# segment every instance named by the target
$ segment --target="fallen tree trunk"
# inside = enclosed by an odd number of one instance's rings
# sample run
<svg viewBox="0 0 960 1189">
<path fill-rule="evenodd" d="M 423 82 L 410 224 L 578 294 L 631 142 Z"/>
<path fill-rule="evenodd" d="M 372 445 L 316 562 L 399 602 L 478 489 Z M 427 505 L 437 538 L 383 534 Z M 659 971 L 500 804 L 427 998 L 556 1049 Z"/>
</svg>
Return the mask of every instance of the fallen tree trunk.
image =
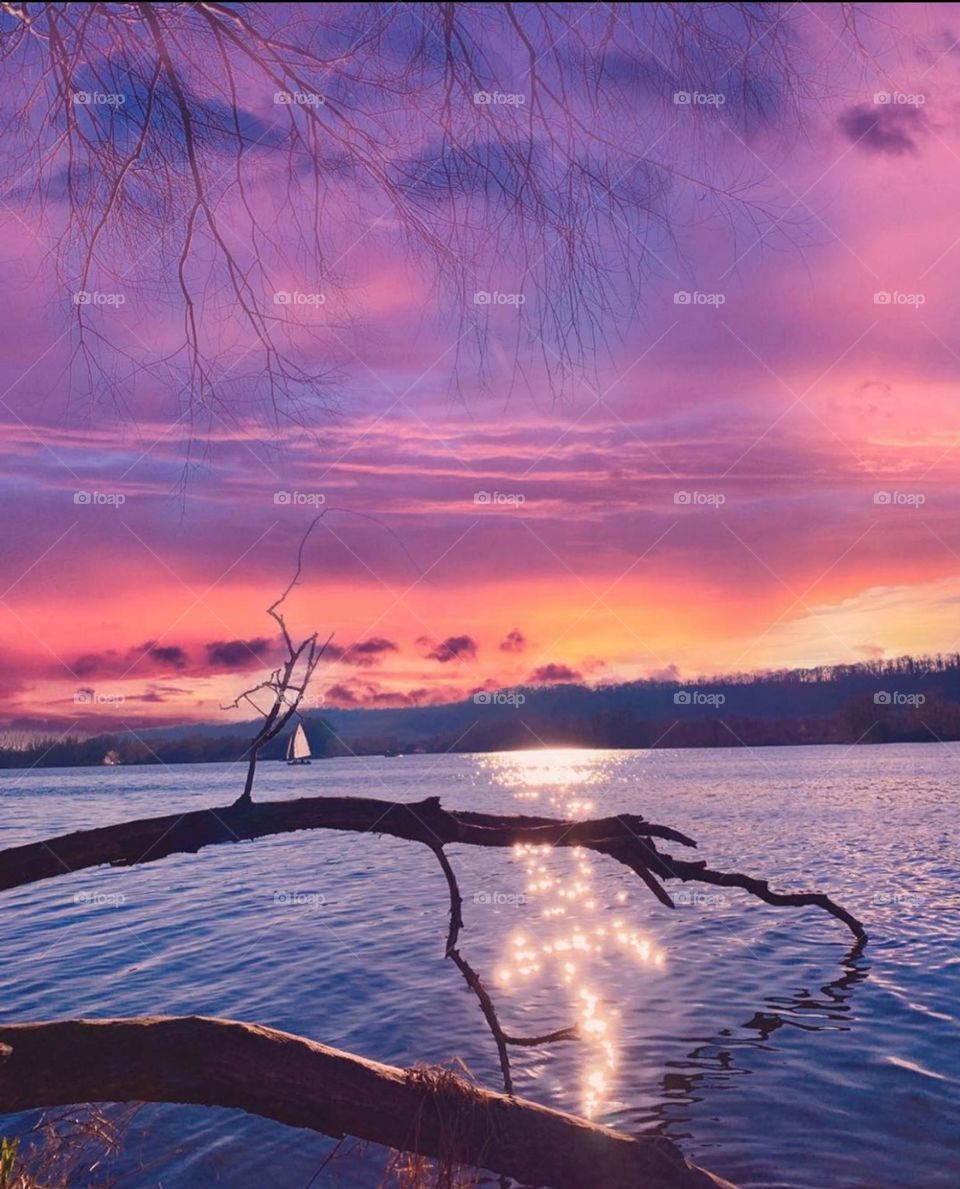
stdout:
<svg viewBox="0 0 960 1189">
<path fill-rule="evenodd" d="M 437 797 L 410 804 L 349 797 L 320 797 L 274 802 L 242 803 L 140 820 L 68 834 L 0 851 L 0 891 L 100 865 L 132 865 L 154 861 L 178 853 L 193 853 L 207 846 L 308 829 L 328 829 L 385 834 L 422 843 L 433 849 L 451 844 L 504 848 L 520 844 L 586 848 L 612 857 L 634 871 L 666 907 L 675 907 L 659 880 L 677 879 L 743 889 L 767 903 L 779 906 L 816 906 L 845 923 L 860 944 L 866 941 L 866 931 L 856 918 L 821 892 L 779 893 L 771 891 L 765 881 L 741 874 L 712 871 L 705 863 L 677 859 L 658 850 L 653 839 L 664 839 L 695 848 L 696 843 L 680 832 L 633 815 L 581 821 L 444 810 Z"/>
<path fill-rule="evenodd" d="M 255 1025 L 207 1017 L 146 1017 L 114 1020 L 75 1020 L 0 1026 L 0 1113 L 86 1102 L 164 1102 L 236 1108 L 295 1127 L 308 1128 L 335 1137 L 350 1135 L 396 1149 L 510 1176 L 525 1183 L 571 1189 L 734 1189 L 729 1183 L 686 1161 L 674 1144 L 662 1137 L 633 1137 L 521 1099 L 481 1089 L 444 1070 L 396 1068 L 360 1058 L 291 1034 Z"/>
</svg>

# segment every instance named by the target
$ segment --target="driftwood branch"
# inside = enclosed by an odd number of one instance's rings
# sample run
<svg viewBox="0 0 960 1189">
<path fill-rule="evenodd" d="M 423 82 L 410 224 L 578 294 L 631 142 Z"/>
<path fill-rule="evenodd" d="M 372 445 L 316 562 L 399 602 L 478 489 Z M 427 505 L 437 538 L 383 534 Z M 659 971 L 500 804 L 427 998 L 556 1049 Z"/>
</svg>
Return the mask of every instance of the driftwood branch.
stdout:
<svg viewBox="0 0 960 1189">
<path fill-rule="evenodd" d="M 338 1138 L 345 1134 L 446 1162 L 484 1169 L 530 1184 L 577 1189 L 731 1189 L 731 1184 L 686 1161 L 674 1144 L 662 1137 L 633 1137 L 568 1114 L 474 1086 L 444 1070 L 398 1068 L 359 1058 L 301 1037 L 255 1025 L 207 1017 L 148 1017 L 116 1020 L 80 1020 L 0 1026 L 0 1113 L 88 1102 L 164 1102 L 236 1108 L 295 1127 L 307 1128 Z"/>
<path fill-rule="evenodd" d="M 68 834 L 0 851 L 0 891 L 104 864 L 123 866 L 154 861 L 175 854 L 196 852 L 202 847 L 309 829 L 325 829 L 384 834 L 424 844 L 434 850 L 452 844 L 507 848 L 520 844 L 586 848 L 612 857 L 638 874 L 664 904 L 673 908 L 673 902 L 659 880 L 677 879 L 742 889 L 768 904 L 787 907 L 816 907 L 843 921 L 862 945 L 868 938 L 860 920 L 820 892 L 783 893 L 771 891 L 766 881 L 742 874 L 713 871 L 705 863 L 677 859 L 656 849 L 655 838 L 695 847 L 693 840 L 671 828 L 651 823 L 635 814 L 583 821 L 566 821 L 540 817 L 489 814 L 444 810 L 438 797 L 408 804 L 367 798 L 321 797 L 262 803 L 243 803 L 140 820 Z"/>
</svg>

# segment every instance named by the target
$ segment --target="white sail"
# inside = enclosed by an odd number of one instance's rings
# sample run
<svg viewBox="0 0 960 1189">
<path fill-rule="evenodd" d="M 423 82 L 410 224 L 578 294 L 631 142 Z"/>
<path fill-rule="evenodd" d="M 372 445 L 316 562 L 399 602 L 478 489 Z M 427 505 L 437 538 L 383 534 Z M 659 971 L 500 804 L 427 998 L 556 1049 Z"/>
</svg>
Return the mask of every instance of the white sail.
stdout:
<svg viewBox="0 0 960 1189">
<path fill-rule="evenodd" d="M 287 760 L 302 760 L 309 759 L 311 755 L 309 744 L 302 723 L 298 723 L 295 731 L 291 737 L 288 745 Z"/>
</svg>

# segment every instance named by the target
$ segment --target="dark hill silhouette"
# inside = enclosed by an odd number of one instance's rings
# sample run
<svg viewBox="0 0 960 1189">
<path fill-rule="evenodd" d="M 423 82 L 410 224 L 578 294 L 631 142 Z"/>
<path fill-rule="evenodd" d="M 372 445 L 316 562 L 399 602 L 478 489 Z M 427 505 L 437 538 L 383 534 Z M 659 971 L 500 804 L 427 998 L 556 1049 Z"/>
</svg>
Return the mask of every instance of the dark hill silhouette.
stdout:
<svg viewBox="0 0 960 1189">
<path fill-rule="evenodd" d="M 588 686 L 580 683 L 517 687 L 444 704 L 413 707 L 308 711 L 303 716 L 315 757 L 400 751 L 489 751 L 562 744 L 610 748 L 755 746 L 827 743 L 913 742 L 960 739 L 960 655 L 955 654 L 751 674 L 735 674 L 683 683 L 650 679 L 615 685 Z M 32 748 L 0 750 L 0 766 L 100 764 L 109 750 L 122 763 L 191 762 L 240 759 L 257 726 L 248 722 L 166 727 L 83 740 L 39 741 Z M 286 740 L 279 738 L 265 759 L 281 759 Z"/>
</svg>

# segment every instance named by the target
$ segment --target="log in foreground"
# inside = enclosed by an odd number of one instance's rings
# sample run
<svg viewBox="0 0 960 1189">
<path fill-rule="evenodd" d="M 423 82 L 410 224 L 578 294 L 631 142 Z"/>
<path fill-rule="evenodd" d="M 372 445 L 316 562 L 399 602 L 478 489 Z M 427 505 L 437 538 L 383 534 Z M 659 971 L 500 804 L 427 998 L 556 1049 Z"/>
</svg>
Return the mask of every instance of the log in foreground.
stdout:
<svg viewBox="0 0 960 1189">
<path fill-rule="evenodd" d="M 566 1189 L 734 1189 L 730 1183 L 686 1161 L 674 1144 L 662 1137 L 633 1137 L 568 1114 L 471 1085 L 445 1070 L 402 1069 L 359 1058 L 298 1036 L 255 1025 L 209 1017 L 144 1017 L 112 1020 L 80 1020 L 0 1026 L 0 1111 L 4 1113 L 86 1102 L 164 1102 L 233 1108 L 338 1138 L 346 1134 L 396 1149 L 510 1176 L 524 1183 Z"/>
<path fill-rule="evenodd" d="M 412 804 L 365 798 L 318 797 L 274 802 L 242 803 L 140 820 L 78 832 L 0 851 L 0 891 L 100 865 L 136 865 L 180 853 L 193 853 L 208 846 L 309 829 L 325 829 L 384 834 L 424 844 L 433 850 L 451 844 L 497 847 L 540 845 L 555 847 L 582 847 L 606 854 L 633 870 L 665 906 L 675 907 L 661 880 L 677 879 L 743 889 L 770 905 L 795 907 L 816 906 L 844 922 L 861 945 L 868 939 L 860 921 L 821 892 L 776 893 L 762 880 L 742 874 L 713 871 L 704 863 L 678 859 L 657 849 L 655 838 L 694 848 L 697 843 L 680 832 L 633 814 L 583 821 L 445 810 L 436 796 Z"/>
</svg>

